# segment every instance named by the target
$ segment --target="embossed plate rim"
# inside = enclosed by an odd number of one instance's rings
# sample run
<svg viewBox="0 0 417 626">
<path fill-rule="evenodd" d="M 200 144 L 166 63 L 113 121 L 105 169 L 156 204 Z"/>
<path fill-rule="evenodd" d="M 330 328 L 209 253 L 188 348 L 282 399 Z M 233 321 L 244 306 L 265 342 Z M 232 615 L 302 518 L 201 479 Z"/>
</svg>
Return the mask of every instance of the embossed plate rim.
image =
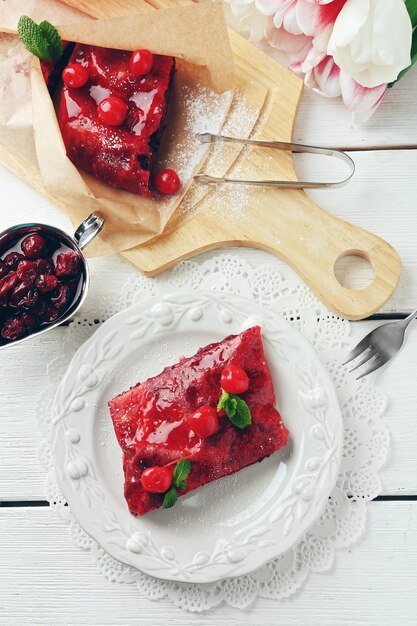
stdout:
<svg viewBox="0 0 417 626">
<path fill-rule="evenodd" d="M 52 447 L 58 483 L 77 521 L 111 556 L 150 575 L 169 580 L 205 583 L 249 573 L 291 548 L 318 518 L 337 479 L 342 449 L 342 419 L 336 393 L 330 377 L 310 343 L 275 313 L 234 295 L 199 291 L 177 291 L 140 302 L 112 317 L 77 351 L 59 387 L 55 402 Z M 209 549 L 203 550 L 197 533 L 190 538 L 190 547 L 177 549 L 175 532 L 170 539 L 170 545 L 158 535 L 159 528 L 149 530 L 142 518 L 126 517 L 126 506 L 122 492 L 115 511 L 108 504 L 110 497 L 97 474 L 88 446 L 98 445 L 96 436 L 87 433 L 89 424 L 99 410 L 93 398 L 98 395 L 115 360 L 138 349 L 147 333 L 159 337 L 176 332 L 185 323 L 200 326 L 208 333 L 222 326 L 224 335 L 237 332 L 256 323 L 261 324 L 269 362 L 287 360 L 297 376 L 298 392 L 297 404 L 304 413 L 302 454 L 292 461 L 299 468 L 282 493 L 270 500 L 271 508 L 262 516 L 262 525 L 256 524 L 243 536 L 232 529 Z M 211 308 L 213 316 L 205 315 Z M 163 509 L 157 515 L 168 514 Z M 162 359 L 161 368 L 167 364 Z"/>
</svg>

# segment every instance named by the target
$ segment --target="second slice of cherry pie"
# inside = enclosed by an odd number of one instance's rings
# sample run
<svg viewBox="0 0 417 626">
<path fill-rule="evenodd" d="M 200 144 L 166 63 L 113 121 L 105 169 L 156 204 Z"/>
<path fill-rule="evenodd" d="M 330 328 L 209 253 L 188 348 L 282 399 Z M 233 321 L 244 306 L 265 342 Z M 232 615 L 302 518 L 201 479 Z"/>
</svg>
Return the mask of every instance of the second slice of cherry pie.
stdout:
<svg viewBox="0 0 417 626">
<path fill-rule="evenodd" d="M 118 441 L 123 451 L 123 463 L 125 478 L 125 496 L 131 513 L 141 515 L 163 505 L 165 494 L 152 492 L 145 488 L 144 474 L 151 468 L 173 468 L 177 462 L 186 459 L 192 464 L 184 484 L 177 490 L 180 495 L 219 478 L 233 473 L 277 451 L 287 443 L 288 432 L 275 405 L 276 399 L 271 376 L 264 354 L 260 327 L 256 326 L 241 333 L 200 349 L 195 355 L 165 369 L 162 373 L 139 384 L 110 401 L 109 407 Z M 239 395 L 239 402 L 246 404 L 251 414 L 251 422 L 243 428 L 237 427 L 222 409 L 216 415 L 219 399 L 227 382 L 223 373 L 227 371 L 242 372 L 238 383 L 245 391 Z M 196 429 L 192 418 L 200 409 L 199 417 L 209 414 L 211 421 Z"/>
<path fill-rule="evenodd" d="M 76 45 L 68 63 L 79 64 L 88 71 L 89 81 L 79 89 L 63 84 L 59 116 L 59 123 L 68 156 L 75 165 L 92 173 L 95 177 L 112 186 L 145 196 L 149 195 L 150 172 L 164 127 L 170 90 L 175 64 L 174 57 L 154 55 L 152 70 L 144 76 L 136 76 L 128 66 L 132 52 L 80 44 Z M 122 123 L 114 125 L 106 124 L 100 116 L 99 108 L 105 99 L 116 99 L 124 113 Z"/>
</svg>

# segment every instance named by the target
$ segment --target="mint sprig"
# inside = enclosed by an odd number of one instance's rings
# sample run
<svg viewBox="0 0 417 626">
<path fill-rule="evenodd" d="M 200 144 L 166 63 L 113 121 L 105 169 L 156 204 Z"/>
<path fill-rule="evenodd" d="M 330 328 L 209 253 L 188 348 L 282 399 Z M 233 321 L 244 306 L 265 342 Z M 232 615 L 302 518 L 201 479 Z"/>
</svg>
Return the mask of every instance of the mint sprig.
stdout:
<svg viewBox="0 0 417 626">
<path fill-rule="evenodd" d="M 49 62 L 58 60 L 63 52 L 63 46 L 61 38 L 56 28 L 47 21 L 43 21 L 38 25 L 29 16 L 21 16 L 18 23 L 18 35 L 27 50 L 39 58 L 40 60 Z"/>
<path fill-rule="evenodd" d="M 187 484 L 185 481 L 191 471 L 192 467 L 191 462 L 187 459 L 178 461 L 174 469 L 172 481 L 172 485 L 170 488 L 165 494 L 162 506 L 164 508 L 170 508 L 175 505 L 178 498 L 178 489 L 183 490 L 187 488 Z"/>
<path fill-rule="evenodd" d="M 217 408 L 218 411 L 224 409 L 229 420 L 238 428 L 243 429 L 247 426 L 252 423 L 252 416 L 248 405 L 243 399 L 236 395 L 227 393 L 222 389 L 222 394 L 219 400 Z"/>
</svg>

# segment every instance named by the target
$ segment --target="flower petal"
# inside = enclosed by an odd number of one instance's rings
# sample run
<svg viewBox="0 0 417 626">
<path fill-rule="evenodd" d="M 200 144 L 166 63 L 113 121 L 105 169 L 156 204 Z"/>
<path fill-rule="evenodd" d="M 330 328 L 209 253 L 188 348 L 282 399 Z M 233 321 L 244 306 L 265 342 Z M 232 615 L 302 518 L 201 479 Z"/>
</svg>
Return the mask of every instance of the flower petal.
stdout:
<svg viewBox="0 0 417 626">
<path fill-rule="evenodd" d="M 355 125 L 360 125 L 369 119 L 377 109 L 386 91 L 387 85 L 383 84 L 372 88 L 368 88 L 361 85 L 354 80 L 350 74 L 343 70 L 340 70 L 340 82 L 342 97 L 344 102 L 348 109 L 352 111 L 352 123 Z"/>
</svg>

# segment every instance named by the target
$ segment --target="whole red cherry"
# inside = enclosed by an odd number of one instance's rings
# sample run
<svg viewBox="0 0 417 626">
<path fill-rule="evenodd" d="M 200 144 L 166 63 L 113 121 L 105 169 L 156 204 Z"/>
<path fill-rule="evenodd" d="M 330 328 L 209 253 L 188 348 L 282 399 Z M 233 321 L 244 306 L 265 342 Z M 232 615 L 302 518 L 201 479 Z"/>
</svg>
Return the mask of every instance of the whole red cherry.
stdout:
<svg viewBox="0 0 417 626">
<path fill-rule="evenodd" d="M 174 170 L 170 169 L 166 169 L 161 171 L 157 173 L 154 179 L 155 186 L 157 191 L 165 195 L 173 195 L 177 193 L 181 187 L 181 183 L 178 174 Z"/>
<path fill-rule="evenodd" d="M 196 412 L 189 416 L 188 421 L 191 428 L 196 434 L 202 437 L 208 437 L 218 431 L 219 427 L 217 412 L 216 408 L 209 405 L 202 405 Z"/>
<path fill-rule="evenodd" d="M 133 52 L 130 58 L 129 65 L 131 72 L 137 76 L 142 76 L 148 74 L 152 69 L 154 60 L 152 52 L 146 49 L 138 50 Z"/>
<path fill-rule="evenodd" d="M 69 252 L 58 254 L 56 261 L 56 265 L 55 270 L 56 276 L 60 278 L 72 278 L 77 276 L 79 272 L 80 268 L 80 258 L 78 253 L 74 251 L 69 251 Z"/>
<path fill-rule="evenodd" d="M 235 394 L 237 395 L 246 392 L 249 386 L 249 379 L 245 371 L 240 367 L 233 364 L 229 364 L 222 372 L 220 381 L 222 389 L 228 393 Z"/>
<path fill-rule="evenodd" d="M 39 299 L 39 295 L 35 287 L 26 281 L 22 281 L 16 286 L 11 295 L 10 300 L 10 305 L 16 308 L 24 309 L 28 309 L 36 306 Z"/>
<path fill-rule="evenodd" d="M 69 87 L 75 88 L 79 88 L 83 86 L 88 82 L 89 78 L 89 74 L 86 68 L 81 65 L 77 63 L 72 63 L 65 68 L 62 73 L 62 78 L 65 85 Z"/>
<path fill-rule="evenodd" d="M 45 240 L 41 235 L 37 234 L 33 234 L 26 237 L 23 241 L 21 245 L 22 250 L 27 259 L 34 260 L 41 258 L 45 254 L 47 250 L 47 244 Z"/>
<path fill-rule="evenodd" d="M 27 332 L 27 328 L 21 315 L 17 315 L 16 317 L 11 317 L 6 320 L 1 331 L 1 334 L 3 338 L 9 341 L 15 341 L 23 336 Z"/>
<path fill-rule="evenodd" d="M 0 280 L 0 299 L 3 299 L 9 295 L 13 290 L 18 283 L 18 279 L 17 275 L 15 271 L 11 271 L 7 276 Z"/>
<path fill-rule="evenodd" d="M 128 111 L 128 107 L 122 99 L 116 96 L 110 96 L 102 101 L 98 106 L 97 109 L 98 116 L 102 122 L 109 126 L 119 126 L 125 121 Z"/>
<path fill-rule="evenodd" d="M 26 330 L 30 331 L 34 329 L 38 326 L 39 321 L 37 317 L 37 315 L 32 312 L 23 312 L 25 313 L 21 313 L 20 318 Z"/>
<path fill-rule="evenodd" d="M 41 275 L 37 278 L 35 283 L 36 287 L 40 293 L 44 295 L 55 290 L 57 286 L 58 280 L 56 276 L 49 274 L 44 274 L 46 275 Z"/>
<path fill-rule="evenodd" d="M 9 270 L 15 270 L 17 267 L 20 261 L 25 260 L 25 256 L 21 254 L 16 252 L 11 252 L 4 257 L 3 262 L 4 263 L 8 266 Z"/>
<path fill-rule="evenodd" d="M 10 267 L 7 264 L 0 260 L 0 278 L 2 278 L 7 275 L 10 271 Z"/>
<path fill-rule="evenodd" d="M 38 269 L 36 263 L 28 260 L 23 260 L 25 261 L 20 261 L 16 271 L 17 277 L 22 281 L 26 281 L 30 283 L 34 283 L 36 279 L 37 275 L 37 271 Z"/>
<path fill-rule="evenodd" d="M 68 286 L 64 284 L 58 284 L 57 288 L 53 292 L 50 297 L 51 303 L 61 314 L 69 302 L 70 296 L 70 291 Z"/>
<path fill-rule="evenodd" d="M 50 304 L 51 305 L 47 305 L 42 315 L 42 318 L 44 322 L 49 323 L 53 322 L 57 320 L 61 314 L 61 312 L 54 305 Z"/>
<path fill-rule="evenodd" d="M 55 268 L 52 259 L 48 258 L 43 258 L 41 259 L 36 259 L 35 263 L 37 267 L 37 271 L 38 275 L 53 274 L 55 270 Z"/>
<path fill-rule="evenodd" d="M 141 482 L 144 489 L 149 492 L 154 493 L 164 493 L 170 488 L 172 481 L 173 468 L 164 466 L 163 467 L 156 466 L 145 469 L 141 476 Z"/>
</svg>

